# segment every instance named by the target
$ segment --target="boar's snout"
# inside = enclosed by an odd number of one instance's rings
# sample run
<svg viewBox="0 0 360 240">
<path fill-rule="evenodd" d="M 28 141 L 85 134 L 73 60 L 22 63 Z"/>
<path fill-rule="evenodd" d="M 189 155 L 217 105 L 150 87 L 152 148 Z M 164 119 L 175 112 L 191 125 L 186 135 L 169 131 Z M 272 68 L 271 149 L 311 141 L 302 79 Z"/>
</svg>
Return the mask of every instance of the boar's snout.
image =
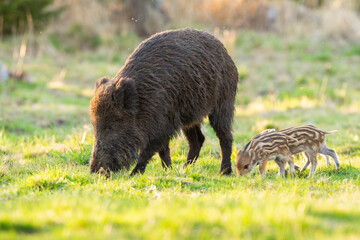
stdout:
<svg viewBox="0 0 360 240">
<path fill-rule="evenodd" d="M 90 172 L 93 173 L 110 173 L 111 170 L 115 170 L 117 169 L 112 169 L 112 164 L 110 164 L 113 160 L 106 156 L 103 151 L 100 150 L 96 147 L 93 148 L 91 159 L 90 162 Z"/>
<path fill-rule="evenodd" d="M 101 166 L 100 166 L 101 161 L 99 160 L 98 155 L 96 152 L 95 147 L 92 152 L 90 163 L 90 171 L 91 173 L 95 173 L 99 172 Z"/>
<path fill-rule="evenodd" d="M 93 173 L 110 173 L 110 171 L 115 172 L 116 172 L 122 169 L 127 169 L 130 164 L 131 163 L 125 159 L 134 159 L 126 155 L 128 154 L 123 154 L 121 150 L 113 148 L 100 148 L 96 145 L 93 149 L 90 164 L 90 172 Z"/>
</svg>

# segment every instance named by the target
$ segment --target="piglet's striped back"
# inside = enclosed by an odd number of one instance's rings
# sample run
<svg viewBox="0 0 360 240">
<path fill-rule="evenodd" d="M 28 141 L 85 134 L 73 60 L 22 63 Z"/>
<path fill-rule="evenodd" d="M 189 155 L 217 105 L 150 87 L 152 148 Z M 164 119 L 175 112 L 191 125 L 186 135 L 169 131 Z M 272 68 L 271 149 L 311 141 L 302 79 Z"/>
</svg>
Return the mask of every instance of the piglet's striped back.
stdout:
<svg viewBox="0 0 360 240">
<path fill-rule="evenodd" d="M 243 151 L 243 153 L 245 153 L 251 150 L 254 152 L 255 156 L 262 155 L 268 156 L 271 155 L 276 152 L 280 151 L 284 148 L 288 148 L 288 144 L 291 143 L 297 142 L 297 140 L 282 133 L 274 131 L 271 131 L 255 137 L 246 145 Z"/>
</svg>

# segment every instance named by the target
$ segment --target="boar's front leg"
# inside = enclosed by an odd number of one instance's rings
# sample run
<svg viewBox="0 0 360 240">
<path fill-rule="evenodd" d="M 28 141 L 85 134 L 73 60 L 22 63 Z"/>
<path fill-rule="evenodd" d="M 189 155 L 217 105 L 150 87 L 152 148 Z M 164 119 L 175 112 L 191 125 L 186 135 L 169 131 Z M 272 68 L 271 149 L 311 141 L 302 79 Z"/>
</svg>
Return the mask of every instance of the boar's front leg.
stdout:
<svg viewBox="0 0 360 240">
<path fill-rule="evenodd" d="M 167 145 L 169 141 L 168 139 L 165 141 L 160 141 L 157 139 L 155 140 L 150 142 L 140 153 L 140 155 L 137 163 L 135 167 L 132 171 L 130 175 L 131 176 L 135 175 L 139 173 L 143 174 L 145 171 L 147 165 L 155 153 L 160 151 L 163 147 Z M 163 153 L 164 153 L 164 157 L 166 155 L 167 149 L 165 149 Z"/>
<path fill-rule="evenodd" d="M 221 164 L 220 173 L 224 175 L 229 175 L 232 173 L 231 162 L 232 145 L 233 141 L 231 130 L 231 125 L 233 113 L 233 107 L 230 103 L 228 107 L 229 109 L 224 109 L 226 110 L 220 108 L 215 110 L 214 113 L 210 114 L 209 117 L 210 124 L 214 130 L 219 140 L 221 149 L 222 159 Z"/>
<path fill-rule="evenodd" d="M 155 154 L 156 150 L 150 148 L 146 148 L 145 150 L 141 152 L 137 163 L 135 167 L 132 171 L 130 175 L 131 176 L 133 176 L 140 173 L 143 174 L 145 171 L 147 165 L 150 160 L 154 154 Z"/>
</svg>

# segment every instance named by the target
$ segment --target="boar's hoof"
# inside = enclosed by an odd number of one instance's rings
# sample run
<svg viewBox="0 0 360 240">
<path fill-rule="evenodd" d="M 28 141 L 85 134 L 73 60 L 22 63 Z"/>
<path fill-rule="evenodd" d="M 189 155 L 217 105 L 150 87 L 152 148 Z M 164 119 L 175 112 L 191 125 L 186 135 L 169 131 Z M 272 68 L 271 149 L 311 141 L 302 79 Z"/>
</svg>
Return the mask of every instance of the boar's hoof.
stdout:
<svg viewBox="0 0 360 240">
<path fill-rule="evenodd" d="M 231 175 L 232 171 L 232 168 L 230 167 L 226 167 L 228 168 L 221 168 L 220 173 L 222 175 Z"/>
<path fill-rule="evenodd" d="M 110 170 L 108 169 L 105 170 L 103 167 L 101 167 L 98 173 L 106 177 L 107 178 L 111 177 L 110 176 Z"/>
<path fill-rule="evenodd" d="M 143 166 L 136 165 L 134 169 L 132 171 L 130 175 L 130 176 L 134 176 L 138 174 L 143 174 L 145 171 L 145 167 Z"/>
<path fill-rule="evenodd" d="M 188 163 L 187 161 L 183 166 L 183 169 L 186 169 L 189 164 Z"/>
</svg>

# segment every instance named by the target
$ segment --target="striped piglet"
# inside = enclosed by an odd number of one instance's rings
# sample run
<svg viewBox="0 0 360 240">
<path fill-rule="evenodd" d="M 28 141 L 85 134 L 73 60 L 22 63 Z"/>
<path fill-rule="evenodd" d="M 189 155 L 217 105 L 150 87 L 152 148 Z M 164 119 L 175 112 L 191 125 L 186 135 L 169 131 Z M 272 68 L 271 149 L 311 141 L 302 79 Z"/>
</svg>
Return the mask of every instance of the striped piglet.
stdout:
<svg viewBox="0 0 360 240">
<path fill-rule="evenodd" d="M 291 176 L 294 176 L 295 172 L 294 171 L 295 167 L 294 158 L 288 146 L 289 143 L 296 142 L 297 140 L 282 133 L 275 131 L 268 130 L 270 131 L 263 132 L 254 137 L 251 141 L 247 143 L 243 150 L 239 150 L 237 155 L 236 164 L 237 175 L 241 176 L 250 172 L 252 172 L 257 165 L 260 164 L 259 169 L 262 176 L 265 176 L 267 162 L 270 160 L 274 160 L 279 166 L 279 171 L 282 176 L 285 176 L 284 162 L 289 163 Z"/>
<path fill-rule="evenodd" d="M 326 132 L 311 125 L 305 125 L 307 126 L 293 127 L 282 130 L 278 132 L 280 135 L 276 135 L 276 131 L 272 129 L 265 130 L 256 136 L 245 146 L 244 151 L 239 151 L 238 154 L 236 164 L 238 175 L 242 175 L 241 172 L 243 172 L 246 165 L 242 164 L 248 162 L 246 155 L 256 150 L 264 153 L 258 153 L 257 156 L 268 155 L 264 152 L 273 152 L 270 154 L 274 155 L 278 154 L 280 156 L 274 158 L 279 167 L 279 172 L 283 177 L 285 174 L 284 164 L 289 161 L 281 157 L 285 154 L 278 150 L 286 149 L 283 147 L 279 147 L 279 140 L 277 140 L 275 136 L 279 137 L 283 134 L 287 136 L 289 140 L 287 142 L 283 141 L 282 143 L 287 145 L 287 147 L 292 154 L 296 154 L 304 151 L 307 161 L 301 170 L 302 173 L 309 165 L 311 163 L 310 177 L 314 176 L 318 163 L 317 158 L 317 154 L 320 153 L 326 156 L 327 164 L 331 164 L 329 156 L 333 157 L 337 170 L 341 166 L 336 151 L 333 149 L 327 148 L 325 135 L 335 132 L 335 131 Z M 265 150 L 258 147 L 265 144 L 263 143 L 267 143 Z M 252 156 L 253 161 L 258 161 L 256 156 Z M 291 174 L 293 174 L 290 169 Z"/>
<path fill-rule="evenodd" d="M 304 152 L 307 160 L 300 172 L 304 172 L 311 162 L 311 168 L 310 172 L 309 177 L 312 177 L 315 173 L 318 163 L 317 158 L 317 154 L 323 154 L 326 158 L 327 165 L 331 165 L 330 156 L 335 163 L 337 170 L 339 170 L 340 162 L 337 154 L 335 150 L 327 147 L 326 144 L 326 135 L 336 132 L 336 130 L 327 132 L 320 129 L 312 125 L 305 125 L 307 126 L 293 127 L 281 130 L 280 133 L 282 133 L 297 140 L 297 141 L 289 144 L 289 148 L 293 155 L 302 152 Z"/>
</svg>

